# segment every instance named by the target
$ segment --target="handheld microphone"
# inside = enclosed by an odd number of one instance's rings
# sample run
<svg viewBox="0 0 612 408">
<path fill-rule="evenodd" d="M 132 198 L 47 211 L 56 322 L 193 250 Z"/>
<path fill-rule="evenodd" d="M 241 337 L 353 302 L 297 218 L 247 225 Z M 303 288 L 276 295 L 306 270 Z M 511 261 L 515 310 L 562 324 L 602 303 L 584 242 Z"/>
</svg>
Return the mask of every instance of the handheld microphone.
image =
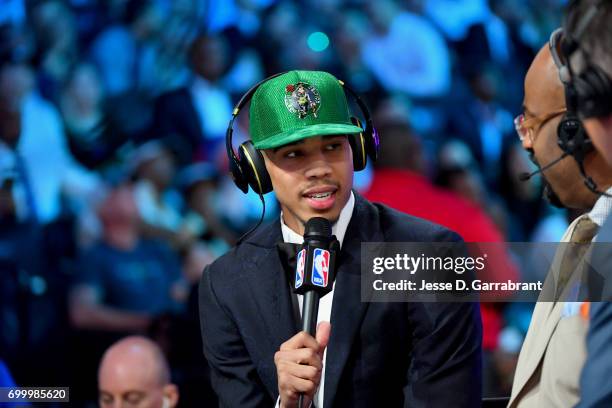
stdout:
<svg viewBox="0 0 612 408">
<path fill-rule="evenodd" d="M 335 258 L 340 246 L 338 240 L 332 234 L 331 223 L 327 219 L 320 217 L 313 217 L 305 224 L 304 243 L 297 255 L 294 285 L 294 292 L 303 295 L 302 312 L 302 330 L 315 337 L 320 298 L 331 291 L 335 277 Z M 303 408 L 303 393 L 299 398 L 298 406 Z"/>
<path fill-rule="evenodd" d="M 319 302 L 320 298 L 331 291 L 335 277 L 335 260 L 336 254 L 339 249 L 339 243 L 332 233 L 331 223 L 327 219 L 320 217 L 313 217 L 305 224 L 304 243 L 297 255 L 294 285 L 294 293 L 304 295 L 302 311 L 302 329 L 311 335 L 315 336 Z"/>
<path fill-rule="evenodd" d="M 564 152 L 561 156 L 543 167 L 539 168 L 535 171 L 531 173 L 524 172 L 519 175 L 519 180 L 522 181 L 526 181 L 530 179 L 534 176 L 548 169 L 569 155 L 568 153 Z"/>
</svg>

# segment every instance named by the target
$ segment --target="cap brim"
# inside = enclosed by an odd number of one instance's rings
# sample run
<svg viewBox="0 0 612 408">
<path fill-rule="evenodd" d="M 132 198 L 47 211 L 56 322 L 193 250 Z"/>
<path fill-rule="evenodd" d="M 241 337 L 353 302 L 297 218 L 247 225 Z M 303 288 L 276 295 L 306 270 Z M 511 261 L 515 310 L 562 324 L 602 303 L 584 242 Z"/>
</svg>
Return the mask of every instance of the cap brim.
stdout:
<svg viewBox="0 0 612 408">
<path fill-rule="evenodd" d="M 304 139 L 317 136 L 339 135 L 346 134 L 354 134 L 363 132 L 363 129 L 357 126 L 345 124 L 331 124 L 319 124 L 307 126 L 301 129 L 280 133 L 273 136 L 269 137 L 262 141 L 253 145 L 257 149 L 269 149 L 276 148 Z"/>
</svg>

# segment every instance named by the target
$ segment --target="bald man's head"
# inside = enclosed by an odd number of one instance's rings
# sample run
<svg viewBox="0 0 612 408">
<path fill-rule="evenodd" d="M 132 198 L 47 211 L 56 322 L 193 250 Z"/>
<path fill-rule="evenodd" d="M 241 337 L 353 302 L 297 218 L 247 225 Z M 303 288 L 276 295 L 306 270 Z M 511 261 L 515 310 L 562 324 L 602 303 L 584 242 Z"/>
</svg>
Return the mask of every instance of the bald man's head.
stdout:
<svg viewBox="0 0 612 408">
<path fill-rule="evenodd" d="M 566 111 L 564 87 L 559 77 L 558 69 L 553 60 L 548 44 L 541 48 L 531 65 L 525 78 L 524 113 L 523 126 L 528 129 L 528 137 L 523 138 L 523 147 L 532 154 L 532 158 L 539 166 L 543 167 L 560 158 L 564 152 L 558 147 L 558 127 Z M 560 202 L 565 207 L 581 209 L 590 209 L 598 197 L 586 188 L 577 163 L 570 155 L 546 170 L 542 174 L 546 183 L 546 193 L 551 202 L 556 203 Z M 608 168 L 601 169 L 602 161 L 598 155 L 590 154 L 585 160 L 585 168 L 590 176 L 597 177 L 601 182 Z"/>
<path fill-rule="evenodd" d="M 551 54 L 548 45 L 544 45 L 537 54 L 530 67 L 525 78 L 525 90 L 524 107 L 525 113 L 531 116 L 540 117 L 549 113 L 566 109 L 563 83 L 559 79 L 558 71 Z"/>
<path fill-rule="evenodd" d="M 132 403 L 132 406 L 149 408 L 174 407 L 178 400 L 178 392 L 176 386 L 170 383 L 169 367 L 161 350 L 156 344 L 147 338 L 136 336 L 132 336 L 123 339 L 112 345 L 105 353 L 99 366 L 98 381 L 100 407 L 109 407 L 120 406 L 124 400 Z"/>
</svg>

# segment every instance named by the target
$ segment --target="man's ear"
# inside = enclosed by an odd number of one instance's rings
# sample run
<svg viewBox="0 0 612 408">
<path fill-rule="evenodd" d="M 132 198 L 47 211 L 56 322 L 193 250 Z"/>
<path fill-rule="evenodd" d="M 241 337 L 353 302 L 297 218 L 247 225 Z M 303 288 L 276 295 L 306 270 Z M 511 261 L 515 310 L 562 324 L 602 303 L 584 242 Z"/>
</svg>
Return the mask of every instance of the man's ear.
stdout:
<svg viewBox="0 0 612 408">
<path fill-rule="evenodd" d="M 163 387 L 163 397 L 166 402 L 164 402 L 164 408 L 167 405 L 168 408 L 174 408 L 177 406 L 179 398 L 179 392 L 178 387 L 174 384 L 168 384 Z"/>
</svg>

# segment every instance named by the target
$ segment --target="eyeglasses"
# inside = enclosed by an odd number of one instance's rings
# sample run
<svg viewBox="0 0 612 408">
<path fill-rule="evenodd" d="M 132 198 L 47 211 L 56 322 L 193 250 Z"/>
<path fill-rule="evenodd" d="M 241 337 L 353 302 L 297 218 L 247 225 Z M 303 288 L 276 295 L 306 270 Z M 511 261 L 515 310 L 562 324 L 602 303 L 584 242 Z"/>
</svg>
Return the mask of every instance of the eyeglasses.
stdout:
<svg viewBox="0 0 612 408">
<path fill-rule="evenodd" d="M 521 142 L 523 142 L 527 137 L 533 143 L 533 135 L 536 129 L 540 128 L 547 122 L 557 116 L 566 112 L 566 108 L 549 113 L 541 118 L 536 117 L 532 117 L 528 118 L 523 114 L 518 115 L 514 120 L 515 129 Z"/>
</svg>

